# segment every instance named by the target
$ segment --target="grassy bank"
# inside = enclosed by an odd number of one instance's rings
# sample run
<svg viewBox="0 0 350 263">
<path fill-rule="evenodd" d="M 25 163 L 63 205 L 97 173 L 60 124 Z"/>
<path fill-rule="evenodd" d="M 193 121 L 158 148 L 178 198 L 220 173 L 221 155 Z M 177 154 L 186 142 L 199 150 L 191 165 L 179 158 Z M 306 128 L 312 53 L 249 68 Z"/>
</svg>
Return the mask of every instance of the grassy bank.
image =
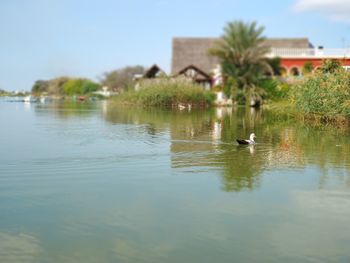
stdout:
<svg viewBox="0 0 350 263">
<path fill-rule="evenodd" d="M 203 87 L 183 79 L 159 79 L 150 81 L 150 80 L 139 83 L 140 88 L 136 91 L 127 91 L 115 97 L 114 100 L 116 103 L 129 104 L 135 104 L 145 106 L 153 106 L 170 107 L 182 104 L 189 105 L 196 107 L 206 107 L 212 105 L 215 98 L 214 94 L 209 91 L 204 91 Z"/>
<path fill-rule="evenodd" d="M 277 117 L 283 119 L 288 118 L 293 119 L 298 122 L 304 123 L 313 126 L 333 126 L 345 128 L 344 127 L 350 125 L 350 118 L 340 115 L 331 116 L 329 115 L 314 113 L 306 113 L 299 108 L 298 108 L 296 104 L 293 100 L 289 99 L 290 100 L 284 100 L 272 102 L 268 103 L 263 106 L 264 110 L 272 111 Z"/>
</svg>

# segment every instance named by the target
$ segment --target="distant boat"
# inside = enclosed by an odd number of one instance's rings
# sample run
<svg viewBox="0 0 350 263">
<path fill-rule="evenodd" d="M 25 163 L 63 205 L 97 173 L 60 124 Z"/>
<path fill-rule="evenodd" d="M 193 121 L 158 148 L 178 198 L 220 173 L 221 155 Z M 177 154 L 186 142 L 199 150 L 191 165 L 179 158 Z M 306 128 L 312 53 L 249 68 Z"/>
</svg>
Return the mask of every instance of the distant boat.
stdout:
<svg viewBox="0 0 350 263">
<path fill-rule="evenodd" d="M 246 145 L 250 145 L 255 144 L 255 140 L 256 136 L 255 133 L 251 133 L 250 136 L 249 140 L 236 139 L 237 143 L 239 144 Z"/>
<path fill-rule="evenodd" d="M 48 96 L 41 96 L 40 99 L 41 104 L 42 103 L 46 103 L 50 101 L 52 99 Z"/>
<path fill-rule="evenodd" d="M 30 95 L 28 96 L 26 96 L 23 101 L 27 103 L 30 103 L 37 102 L 37 98 L 33 97 L 35 96 Z"/>
</svg>

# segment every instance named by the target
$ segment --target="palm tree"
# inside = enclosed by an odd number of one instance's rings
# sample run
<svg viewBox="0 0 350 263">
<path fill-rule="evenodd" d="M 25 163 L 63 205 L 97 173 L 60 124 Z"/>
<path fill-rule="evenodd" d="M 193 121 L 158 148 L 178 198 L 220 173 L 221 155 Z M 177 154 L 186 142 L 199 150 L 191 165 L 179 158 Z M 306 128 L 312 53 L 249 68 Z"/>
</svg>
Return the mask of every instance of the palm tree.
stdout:
<svg viewBox="0 0 350 263">
<path fill-rule="evenodd" d="M 212 55 L 216 56 L 220 59 L 223 77 L 227 81 L 233 78 L 239 90 L 243 90 L 249 99 L 259 94 L 259 82 L 264 74 L 267 72 L 273 72 L 266 58 L 266 55 L 269 51 L 269 47 L 264 44 L 266 38 L 262 36 L 265 27 L 260 26 L 258 27 L 256 22 L 249 23 L 245 23 L 241 21 L 235 21 L 233 22 L 229 22 L 224 28 L 224 33 L 220 39 L 216 44 L 209 52 Z"/>
</svg>

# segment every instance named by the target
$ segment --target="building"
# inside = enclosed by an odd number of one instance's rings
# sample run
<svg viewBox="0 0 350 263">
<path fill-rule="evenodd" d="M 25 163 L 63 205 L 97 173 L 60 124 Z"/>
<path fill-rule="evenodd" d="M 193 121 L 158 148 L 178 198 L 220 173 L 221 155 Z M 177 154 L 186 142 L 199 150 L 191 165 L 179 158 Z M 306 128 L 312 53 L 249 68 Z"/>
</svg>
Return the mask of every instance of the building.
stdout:
<svg viewBox="0 0 350 263">
<path fill-rule="evenodd" d="M 164 70 L 161 69 L 158 65 L 154 64 L 149 69 L 148 68 L 142 76 L 142 78 L 147 79 L 151 79 L 159 77 L 166 77 L 167 75 Z"/>
<path fill-rule="evenodd" d="M 311 63 L 316 70 L 321 64 L 324 59 L 339 59 L 342 63 L 344 67 L 350 67 L 350 49 L 328 49 L 320 47 L 315 48 L 309 41 L 308 38 L 270 38 L 266 40 L 266 45 L 271 47 L 270 53 L 266 56 L 270 58 L 276 57 L 280 57 L 281 61 L 282 75 L 289 76 L 297 76 L 302 75 L 302 69 L 306 61 Z M 173 75 L 177 75 L 189 66 L 195 67 L 208 75 L 212 75 L 219 62 L 218 58 L 208 54 L 208 50 L 213 47 L 218 38 L 174 38 L 172 44 L 172 61 L 171 70 Z"/>
<path fill-rule="evenodd" d="M 202 86 L 207 89 L 210 89 L 212 82 L 212 77 L 200 69 L 193 65 L 188 65 L 188 66 L 184 68 L 178 72 L 177 76 L 182 76 L 186 78 L 190 79 L 194 82 Z"/>
<path fill-rule="evenodd" d="M 280 57 L 281 59 L 282 75 L 297 76 L 302 75 L 302 69 L 305 63 L 308 62 L 312 63 L 313 67 L 315 70 L 320 67 L 325 59 L 335 59 L 339 60 L 346 69 L 350 68 L 350 49 L 334 48 L 335 49 L 319 47 L 299 48 L 290 48 L 284 47 L 278 48 L 272 47 L 268 57 Z"/>
</svg>

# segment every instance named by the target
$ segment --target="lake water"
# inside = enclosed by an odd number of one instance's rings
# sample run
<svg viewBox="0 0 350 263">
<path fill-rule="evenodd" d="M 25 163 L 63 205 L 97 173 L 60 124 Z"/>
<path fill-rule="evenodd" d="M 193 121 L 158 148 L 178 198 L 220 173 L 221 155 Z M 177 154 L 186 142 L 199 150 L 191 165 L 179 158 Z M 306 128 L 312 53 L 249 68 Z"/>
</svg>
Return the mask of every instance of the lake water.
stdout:
<svg viewBox="0 0 350 263">
<path fill-rule="evenodd" d="M 0 262 L 182 262 L 350 262 L 350 134 L 348 130 L 329 127 L 314 127 L 293 121 L 269 112 L 238 109 L 218 109 L 199 111 L 173 111 L 114 107 L 107 102 L 32 104 L 2 101 L 0 107 Z M 251 147 L 238 146 L 233 140 L 247 137 L 254 130 L 258 143 Z"/>
</svg>

